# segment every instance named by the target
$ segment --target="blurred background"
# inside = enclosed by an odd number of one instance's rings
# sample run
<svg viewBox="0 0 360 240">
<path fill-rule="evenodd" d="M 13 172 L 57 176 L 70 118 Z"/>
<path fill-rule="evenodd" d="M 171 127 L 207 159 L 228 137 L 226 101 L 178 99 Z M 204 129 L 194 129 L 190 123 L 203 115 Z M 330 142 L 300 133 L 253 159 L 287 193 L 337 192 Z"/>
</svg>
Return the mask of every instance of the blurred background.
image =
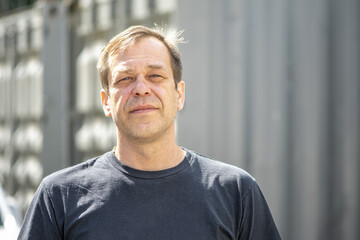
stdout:
<svg viewBox="0 0 360 240">
<path fill-rule="evenodd" d="M 55 171 L 111 150 L 116 140 L 113 122 L 103 115 L 99 94 L 101 85 L 96 70 L 96 63 L 101 49 L 111 37 L 130 25 L 141 24 L 152 27 L 154 23 L 185 29 L 183 36 L 188 42 L 179 46 L 182 53 L 184 68 L 183 78 L 186 83 L 186 105 L 177 117 L 177 143 L 183 146 L 243 168 L 256 178 L 265 195 L 283 239 L 339 239 L 354 240 L 360 237 L 360 1 L 353 0 L 160 0 L 0 0 L 0 182 L 5 193 L 18 203 L 21 217 L 13 215 L 20 222 L 42 178 Z M 4 214 L 0 212 L 0 226 L 3 221 Z"/>
</svg>

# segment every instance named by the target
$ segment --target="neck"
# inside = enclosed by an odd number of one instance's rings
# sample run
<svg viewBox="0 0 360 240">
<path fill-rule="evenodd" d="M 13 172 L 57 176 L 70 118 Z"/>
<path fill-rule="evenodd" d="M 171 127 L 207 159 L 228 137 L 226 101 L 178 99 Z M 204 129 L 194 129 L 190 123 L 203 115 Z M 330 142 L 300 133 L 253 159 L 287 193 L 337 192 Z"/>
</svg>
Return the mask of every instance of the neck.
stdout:
<svg viewBox="0 0 360 240">
<path fill-rule="evenodd" d="M 124 164 L 135 169 L 142 170 L 151 171 L 155 171 L 167 169 L 173 167 L 177 165 L 182 161 L 185 156 L 185 151 L 175 144 L 175 136 L 167 138 L 163 138 L 156 141 L 148 142 L 142 142 L 142 143 L 130 141 L 118 135 L 117 145 L 115 150 L 115 154 L 118 159 Z"/>
</svg>

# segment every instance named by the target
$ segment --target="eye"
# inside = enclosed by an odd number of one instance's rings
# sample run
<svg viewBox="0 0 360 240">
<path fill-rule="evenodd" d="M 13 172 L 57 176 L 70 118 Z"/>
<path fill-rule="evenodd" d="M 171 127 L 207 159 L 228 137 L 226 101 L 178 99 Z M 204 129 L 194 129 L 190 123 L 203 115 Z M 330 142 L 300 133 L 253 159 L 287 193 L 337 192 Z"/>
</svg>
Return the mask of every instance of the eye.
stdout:
<svg viewBox="0 0 360 240">
<path fill-rule="evenodd" d="M 120 80 L 120 81 L 131 80 L 131 77 L 125 77 L 121 79 Z"/>
<path fill-rule="evenodd" d="M 163 75 L 157 74 L 150 74 L 148 78 L 150 80 L 156 82 L 161 82 L 166 79 L 165 78 Z"/>
<path fill-rule="evenodd" d="M 161 77 L 161 76 L 157 74 L 153 74 L 149 76 L 152 78 L 156 78 Z"/>
<path fill-rule="evenodd" d="M 116 84 L 120 84 L 122 87 L 125 83 L 126 84 L 130 83 L 133 78 L 130 76 L 125 76 L 127 77 L 123 77 L 117 78 L 119 79 L 115 81 Z"/>
</svg>

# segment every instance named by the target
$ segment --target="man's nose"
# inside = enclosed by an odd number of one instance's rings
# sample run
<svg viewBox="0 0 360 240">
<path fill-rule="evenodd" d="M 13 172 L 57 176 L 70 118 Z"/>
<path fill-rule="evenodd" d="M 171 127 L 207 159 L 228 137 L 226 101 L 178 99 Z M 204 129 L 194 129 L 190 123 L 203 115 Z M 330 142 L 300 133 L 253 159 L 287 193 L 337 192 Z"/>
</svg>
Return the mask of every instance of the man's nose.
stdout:
<svg viewBox="0 0 360 240">
<path fill-rule="evenodd" d="M 148 82 L 146 80 L 143 76 L 138 76 L 136 79 L 134 88 L 133 89 L 133 96 L 144 96 L 151 95 L 151 90 L 149 86 L 148 87 Z"/>
</svg>

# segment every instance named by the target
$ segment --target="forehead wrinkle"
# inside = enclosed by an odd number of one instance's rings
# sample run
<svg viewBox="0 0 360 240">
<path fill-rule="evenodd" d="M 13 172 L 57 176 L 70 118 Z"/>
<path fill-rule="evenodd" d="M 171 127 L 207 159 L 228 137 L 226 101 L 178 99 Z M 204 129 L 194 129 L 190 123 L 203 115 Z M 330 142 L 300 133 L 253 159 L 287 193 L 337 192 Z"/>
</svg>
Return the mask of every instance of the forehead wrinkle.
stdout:
<svg viewBox="0 0 360 240">
<path fill-rule="evenodd" d="M 133 72 L 133 68 L 131 67 L 132 66 L 125 63 L 120 63 L 119 65 L 115 67 L 114 71 L 116 72 L 123 73 L 131 73 Z"/>
<path fill-rule="evenodd" d="M 132 68 L 126 67 L 121 67 L 114 70 L 119 73 L 127 73 L 128 74 L 133 73 L 133 72 Z"/>
<path fill-rule="evenodd" d="M 114 70 L 117 72 L 132 73 L 136 67 L 134 64 L 134 67 L 132 61 L 125 61 L 127 62 L 120 63 Z M 155 63 L 157 62 L 150 63 L 152 62 L 145 64 L 145 68 L 152 69 L 166 69 L 166 66 L 162 63 Z"/>
</svg>

